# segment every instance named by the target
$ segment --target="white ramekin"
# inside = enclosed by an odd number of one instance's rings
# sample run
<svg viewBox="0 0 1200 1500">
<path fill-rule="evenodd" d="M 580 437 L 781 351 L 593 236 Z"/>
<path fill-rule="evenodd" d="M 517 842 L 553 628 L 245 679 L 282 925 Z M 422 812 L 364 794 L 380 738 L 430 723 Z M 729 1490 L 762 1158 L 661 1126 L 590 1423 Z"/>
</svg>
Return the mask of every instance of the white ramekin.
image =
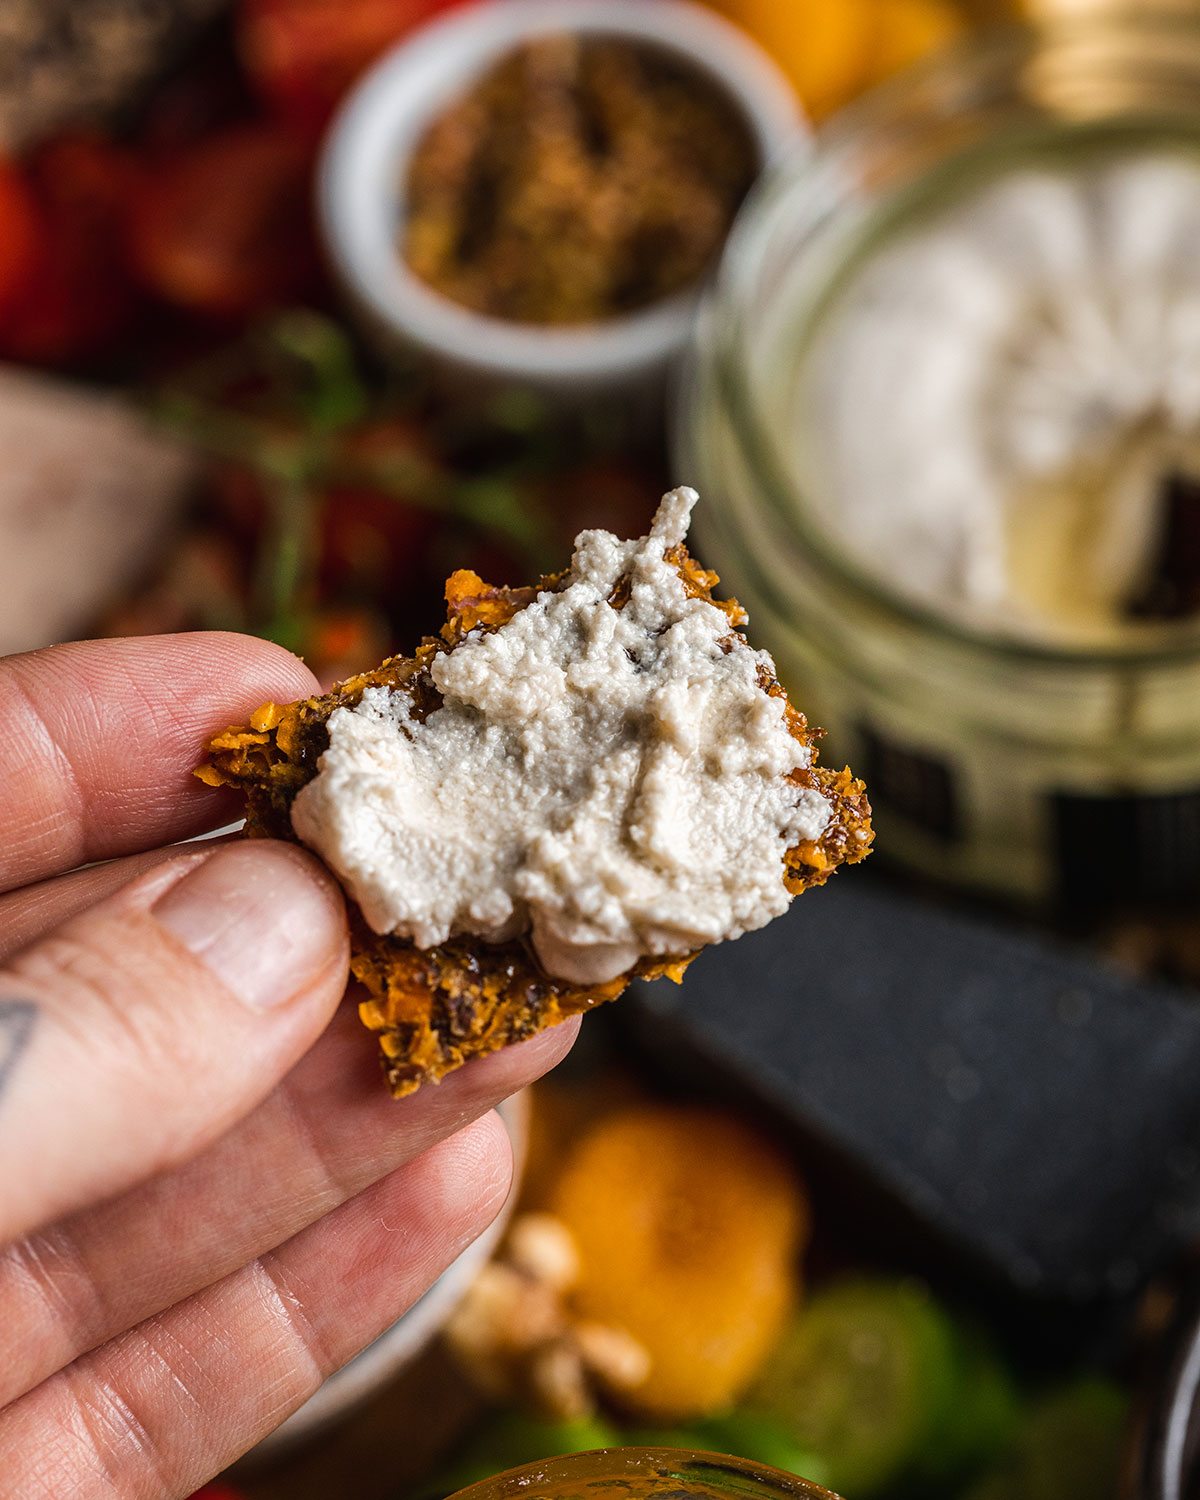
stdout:
<svg viewBox="0 0 1200 1500">
<path fill-rule="evenodd" d="M 330 129 L 318 175 L 318 214 L 333 267 L 359 313 L 386 343 L 423 353 L 457 372 L 526 384 L 560 396 L 587 395 L 638 384 L 665 371 L 690 334 L 700 288 L 688 289 L 634 313 L 589 325 L 565 328 L 516 323 L 477 313 L 437 293 L 407 268 L 398 249 L 407 161 L 430 121 L 496 59 L 526 38 L 565 30 L 623 36 L 671 51 L 717 82 L 742 110 L 764 164 L 794 144 L 805 128 L 796 94 L 771 59 L 743 32 L 707 8 L 684 0 L 481 0 L 431 21 L 385 55 L 352 91 Z"/>
</svg>

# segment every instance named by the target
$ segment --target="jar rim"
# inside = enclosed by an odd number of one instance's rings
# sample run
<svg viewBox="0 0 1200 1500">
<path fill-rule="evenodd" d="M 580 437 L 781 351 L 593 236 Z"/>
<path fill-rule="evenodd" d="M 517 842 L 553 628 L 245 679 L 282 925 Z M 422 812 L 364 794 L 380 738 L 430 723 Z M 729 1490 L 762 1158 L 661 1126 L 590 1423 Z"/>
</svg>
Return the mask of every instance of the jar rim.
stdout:
<svg viewBox="0 0 1200 1500">
<path fill-rule="evenodd" d="M 630 1480 L 643 1476 L 677 1483 L 691 1481 L 704 1484 L 734 1500 L 749 1500 L 753 1496 L 773 1497 L 777 1500 L 839 1500 L 835 1495 L 815 1483 L 755 1461 L 694 1450 L 659 1447 L 633 1447 L 585 1451 L 547 1458 L 500 1473 L 458 1492 L 451 1500 L 519 1500 L 523 1497 L 544 1495 L 551 1485 L 613 1482 L 626 1489 Z"/>
</svg>

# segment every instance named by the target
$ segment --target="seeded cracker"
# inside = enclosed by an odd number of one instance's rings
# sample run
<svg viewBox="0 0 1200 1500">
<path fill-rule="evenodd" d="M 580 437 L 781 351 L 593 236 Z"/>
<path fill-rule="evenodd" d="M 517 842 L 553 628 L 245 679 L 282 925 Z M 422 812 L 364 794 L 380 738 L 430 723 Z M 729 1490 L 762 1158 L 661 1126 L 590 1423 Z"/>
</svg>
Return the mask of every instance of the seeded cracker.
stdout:
<svg viewBox="0 0 1200 1500">
<path fill-rule="evenodd" d="M 679 977 L 706 939 L 694 939 L 676 953 L 673 926 L 625 970 L 601 982 L 579 982 L 549 974 L 537 958 L 538 934 L 484 938 L 469 929 L 419 948 L 411 938 L 373 931 L 352 899 L 352 970 L 370 994 L 359 1010 L 365 1024 L 379 1035 L 388 1085 L 398 1097 L 476 1057 L 619 995 L 632 978 Z M 210 785 L 238 785 L 247 795 L 247 834 L 295 840 L 292 806 L 301 790 L 317 782 L 322 757 L 331 744 L 330 719 L 340 709 L 334 731 L 389 693 L 406 695 L 405 736 L 425 737 L 424 725 L 444 703 L 434 679 L 447 680 L 438 662 L 470 640 L 472 651 L 540 598 L 539 621 L 567 603 L 582 582 L 574 567 L 529 589 L 492 588 L 472 572 L 457 571 L 446 584 L 447 620 L 438 638 L 426 638 L 412 658 L 394 658 L 327 693 L 292 705 L 263 704 L 247 725 L 214 735 L 198 775 Z M 742 692 L 759 718 L 755 685 L 765 696 L 783 701 L 775 765 L 788 765 L 788 736 L 797 743 L 796 766 L 781 779 L 795 788 L 795 801 L 777 796 L 774 770 L 760 773 L 771 800 L 788 808 L 828 806 L 810 827 L 821 832 L 786 849 L 776 888 L 767 865 L 765 885 L 780 896 L 766 913 L 725 930 L 726 937 L 762 924 L 786 905 L 786 896 L 822 883 L 840 863 L 856 863 L 867 854 L 872 836 L 864 787 L 846 770 L 837 772 L 814 766 L 812 746 L 819 735 L 787 701 L 765 655 L 754 654 Z M 708 661 L 745 662 L 749 648 L 736 629 L 747 618 L 736 602 L 714 600 L 716 575 L 702 570 L 657 517 L 654 532 L 636 545 L 648 549 L 684 613 L 697 612 L 712 624 Z M 609 620 L 634 619 L 629 576 L 613 570 L 594 606 Z M 683 846 L 682 872 L 742 884 L 735 865 L 689 866 L 689 844 Z M 659 517 L 682 513 L 684 524 L 695 494 L 683 491 L 667 496 Z M 482 881 L 478 893 L 491 903 L 499 894 Z M 702 823 L 712 805 L 706 790 L 700 805 Z"/>
</svg>

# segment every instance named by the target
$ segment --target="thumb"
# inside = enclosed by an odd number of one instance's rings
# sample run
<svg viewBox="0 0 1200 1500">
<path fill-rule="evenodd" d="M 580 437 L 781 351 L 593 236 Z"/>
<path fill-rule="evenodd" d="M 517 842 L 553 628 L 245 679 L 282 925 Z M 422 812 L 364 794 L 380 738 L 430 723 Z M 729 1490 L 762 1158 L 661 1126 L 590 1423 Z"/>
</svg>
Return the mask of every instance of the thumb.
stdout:
<svg viewBox="0 0 1200 1500">
<path fill-rule="evenodd" d="M 320 1033 L 345 991 L 348 947 L 344 904 L 332 879 L 312 856 L 292 845 L 253 840 L 184 856 L 157 867 L 17 955 L 0 972 L 0 1243 L 187 1159 L 215 1139 L 263 1098 Z"/>
</svg>

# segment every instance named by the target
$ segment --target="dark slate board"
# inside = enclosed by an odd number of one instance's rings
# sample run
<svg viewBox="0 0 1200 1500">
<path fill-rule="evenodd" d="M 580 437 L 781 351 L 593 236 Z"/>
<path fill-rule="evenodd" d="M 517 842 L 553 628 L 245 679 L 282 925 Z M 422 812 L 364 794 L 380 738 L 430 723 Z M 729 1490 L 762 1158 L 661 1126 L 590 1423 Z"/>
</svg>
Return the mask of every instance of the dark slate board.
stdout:
<svg viewBox="0 0 1200 1500">
<path fill-rule="evenodd" d="M 850 872 L 795 902 L 789 914 L 759 933 L 710 950 L 693 964 L 681 987 L 666 981 L 638 987 L 640 1013 L 668 1043 L 718 1065 L 952 1247 L 1021 1291 L 1076 1301 L 1130 1292 L 1173 1251 L 1200 1231 L 1200 994 L 1137 980 L 1063 943 L 940 911 Z"/>
</svg>

